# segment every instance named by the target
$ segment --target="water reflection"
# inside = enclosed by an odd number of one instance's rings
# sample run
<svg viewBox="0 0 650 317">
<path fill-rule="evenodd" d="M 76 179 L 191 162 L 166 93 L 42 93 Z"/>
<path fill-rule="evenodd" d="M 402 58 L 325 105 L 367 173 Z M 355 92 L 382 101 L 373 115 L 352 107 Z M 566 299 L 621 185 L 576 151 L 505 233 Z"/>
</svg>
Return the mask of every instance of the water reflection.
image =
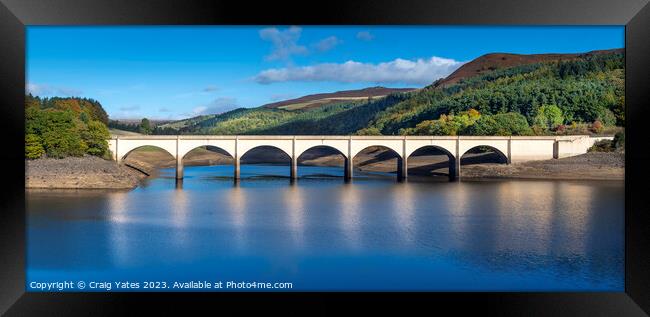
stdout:
<svg viewBox="0 0 650 317">
<path fill-rule="evenodd" d="M 391 209 L 395 220 L 395 224 L 397 228 L 397 232 L 401 240 L 407 245 L 413 243 L 416 232 L 415 224 L 416 226 L 415 215 L 416 210 L 415 203 L 417 202 L 416 193 L 413 192 L 416 188 L 405 183 L 400 183 L 393 187 L 392 188 L 390 201 L 391 201 L 393 205 Z"/>
<path fill-rule="evenodd" d="M 295 186 L 289 186 L 284 192 L 284 198 L 287 208 L 286 210 L 288 227 L 291 231 L 294 242 L 297 248 L 301 248 L 303 244 L 304 220 L 305 209 L 304 204 L 305 193 L 303 193 L 301 187 L 293 185 Z"/>
<path fill-rule="evenodd" d="M 117 266 L 123 266 L 127 264 L 129 260 L 129 241 L 126 236 L 128 232 L 125 227 L 128 222 L 128 205 L 129 197 L 128 193 L 123 192 L 109 193 L 108 196 L 109 228 L 110 237 L 108 239 L 110 244 L 112 257 Z"/>
<path fill-rule="evenodd" d="M 228 196 L 228 203 L 224 210 L 228 210 L 234 227 L 234 244 L 240 249 L 245 248 L 246 242 L 245 240 L 246 236 L 245 232 L 246 226 L 246 195 L 245 190 L 238 186 L 233 186 L 231 191 Z"/>
<path fill-rule="evenodd" d="M 360 190 L 353 183 L 344 184 L 345 189 L 340 192 L 340 197 L 339 208 L 340 212 L 339 221 L 341 230 L 345 238 L 344 240 L 349 248 L 356 249 L 361 248 L 361 211 L 362 207 L 360 197 Z"/>
<path fill-rule="evenodd" d="M 188 222 L 189 212 L 188 191 L 177 189 L 168 195 L 171 201 L 169 202 L 172 207 L 169 211 L 171 211 L 171 216 L 172 236 L 171 240 L 173 243 L 175 248 L 182 249 L 186 247 L 191 233 L 188 229 Z M 163 211 L 155 211 L 158 212 L 165 212 Z"/>
<path fill-rule="evenodd" d="M 219 174 L 232 172 L 232 166 L 211 168 L 186 167 L 186 178 L 179 186 L 173 175 L 150 180 L 146 186 L 129 192 L 110 192 L 85 195 L 78 193 L 35 192 L 27 194 L 28 220 L 28 278 L 33 279 L 81 279 L 80 273 L 97 268 L 100 279 L 118 280 L 125 276 L 154 279 L 167 274 L 198 278 L 210 277 L 292 281 L 301 289 L 501 290 L 604 290 L 619 291 L 623 289 L 623 182 L 522 181 L 433 183 L 412 182 L 396 183 L 390 179 L 364 178 L 348 184 L 337 178 L 317 178 L 318 170 L 290 185 L 286 178 L 246 179 L 237 184 Z M 264 172 L 263 167 L 256 166 L 256 172 Z"/>
</svg>

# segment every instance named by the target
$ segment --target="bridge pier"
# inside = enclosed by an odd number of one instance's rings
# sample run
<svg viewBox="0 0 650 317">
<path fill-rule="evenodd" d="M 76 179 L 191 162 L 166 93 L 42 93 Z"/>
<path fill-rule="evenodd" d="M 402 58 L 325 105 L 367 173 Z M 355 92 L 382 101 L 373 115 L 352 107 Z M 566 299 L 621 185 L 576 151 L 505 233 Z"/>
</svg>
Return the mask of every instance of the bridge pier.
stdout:
<svg viewBox="0 0 650 317">
<path fill-rule="evenodd" d="M 398 157 L 397 164 L 397 180 L 399 181 L 403 181 L 407 179 L 407 160 L 404 158 Z"/>
<path fill-rule="evenodd" d="M 294 155 L 291 160 L 291 167 L 290 176 L 291 180 L 294 180 L 298 178 L 297 167 L 297 157 Z"/>
<path fill-rule="evenodd" d="M 239 180 L 240 178 L 240 161 L 239 157 L 235 157 L 233 161 L 234 169 L 234 178 L 235 180 Z"/>
<path fill-rule="evenodd" d="M 449 167 L 449 175 L 450 181 L 455 181 L 460 180 L 460 158 L 450 158 Z"/>
<path fill-rule="evenodd" d="M 176 179 L 183 179 L 184 175 L 182 157 L 178 156 L 177 156 L 176 161 Z"/>
<path fill-rule="evenodd" d="M 353 168 L 352 159 L 346 157 L 344 160 L 344 180 L 347 181 L 351 180 L 353 173 Z"/>
</svg>

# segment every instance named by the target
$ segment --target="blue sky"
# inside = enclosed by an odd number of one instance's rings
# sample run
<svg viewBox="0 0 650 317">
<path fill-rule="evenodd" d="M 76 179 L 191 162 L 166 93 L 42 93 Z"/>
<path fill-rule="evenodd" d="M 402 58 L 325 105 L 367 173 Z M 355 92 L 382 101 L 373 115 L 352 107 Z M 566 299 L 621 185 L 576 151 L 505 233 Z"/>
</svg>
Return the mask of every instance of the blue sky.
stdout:
<svg viewBox="0 0 650 317">
<path fill-rule="evenodd" d="M 464 63 L 486 53 L 502 52 L 526 54 L 543 53 L 572 53 L 624 47 L 624 26 L 513 27 L 475 26 L 254 26 L 245 27 L 225 26 L 140 26 L 136 27 L 112 26 L 93 27 L 29 26 L 27 30 L 26 91 L 43 97 L 60 96 L 78 96 L 96 99 L 103 105 L 112 119 L 136 118 L 177 119 L 203 114 L 218 113 L 238 107 L 255 107 L 271 102 L 316 93 L 362 88 L 371 86 L 402 87 L 421 87 L 449 74 Z"/>
</svg>

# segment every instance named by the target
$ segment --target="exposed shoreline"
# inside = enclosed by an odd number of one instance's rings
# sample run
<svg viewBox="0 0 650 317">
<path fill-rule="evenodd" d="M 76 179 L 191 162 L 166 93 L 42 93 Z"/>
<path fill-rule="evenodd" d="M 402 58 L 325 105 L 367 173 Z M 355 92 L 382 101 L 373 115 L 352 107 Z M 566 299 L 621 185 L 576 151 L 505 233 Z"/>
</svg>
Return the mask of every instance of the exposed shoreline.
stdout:
<svg viewBox="0 0 650 317">
<path fill-rule="evenodd" d="M 142 179 L 146 177 L 147 175 L 125 166 L 119 165 L 115 162 L 92 156 L 85 156 L 83 157 L 70 157 L 62 159 L 49 159 L 27 160 L 25 166 L 25 187 L 28 189 L 131 189 L 137 187 Z"/>
<path fill-rule="evenodd" d="M 175 167 L 175 161 L 165 153 L 152 151 L 135 153 L 122 164 L 90 156 L 60 159 L 42 159 L 26 161 L 26 172 L 25 185 L 27 189 L 132 189 L 138 186 L 144 178 L 157 176 L 158 169 Z M 472 164 L 480 160 L 490 162 L 493 158 L 488 154 L 471 156 L 463 159 L 461 170 L 461 180 L 480 181 L 515 179 L 560 180 L 624 180 L 624 154 L 616 152 L 594 152 L 573 157 L 551 160 L 523 162 L 508 165 L 493 163 Z M 409 175 L 418 178 L 434 176 L 439 178 L 448 175 L 448 158 L 444 155 L 424 155 L 409 158 Z M 355 158 L 355 170 L 367 172 L 377 172 L 392 173 L 396 172 L 397 160 L 386 155 L 384 150 L 361 154 Z M 232 164 L 232 158 L 206 150 L 197 152 L 185 158 L 184 165 L 189 166 L 225 164 Z M 329 155 L 309 157 L 299 162 L 300 165 L 313 166 L 343 166 L 343 158 L 339 155 Z M 246 163 L 259 163 L 260 158 L 253 157 Z M 273 158 L 270 163 L 277 163 L 278 158 Z"/>
</svg>

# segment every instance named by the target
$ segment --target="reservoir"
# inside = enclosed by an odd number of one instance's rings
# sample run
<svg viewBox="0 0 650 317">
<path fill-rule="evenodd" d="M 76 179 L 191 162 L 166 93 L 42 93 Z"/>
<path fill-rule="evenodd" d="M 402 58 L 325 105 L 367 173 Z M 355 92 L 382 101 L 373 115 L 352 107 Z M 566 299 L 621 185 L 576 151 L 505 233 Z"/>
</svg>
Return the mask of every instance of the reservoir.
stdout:
<svg viewBox="0 0 650 317">
<path fill-rule="evenodd" d="M 77 190 L 30 190 L 26 192 L 27 217 L 27 290 L 37 290 L 29 284 L 71 281 L 106 283 L 126 282 L 130 283 L 165 282 L 169 286 L 176 282 L 192 285 L 192 281 L 290 283 L 295 291 L 624 291 L 624 181 L 503 180 L 447 182 L 412 179 L 398 183 L 392 174 L 355 172 L 353 182 L 343 182 L 341 168 L 300 166 L 298 181 L 290 183 L 288 166 L 250 165 L 241 167 L 241 181 L 233 183 L 231 166 L 207 166 L 185 167 L 185 179 L 177 185 L 173 169 L 164 169 L 159 177 L 149 179 L 132 191 Z M 180 291 L 168 288 L 139 291 Z M 107 291 L 104 287 L 83 291 Z"/>
</svg>

